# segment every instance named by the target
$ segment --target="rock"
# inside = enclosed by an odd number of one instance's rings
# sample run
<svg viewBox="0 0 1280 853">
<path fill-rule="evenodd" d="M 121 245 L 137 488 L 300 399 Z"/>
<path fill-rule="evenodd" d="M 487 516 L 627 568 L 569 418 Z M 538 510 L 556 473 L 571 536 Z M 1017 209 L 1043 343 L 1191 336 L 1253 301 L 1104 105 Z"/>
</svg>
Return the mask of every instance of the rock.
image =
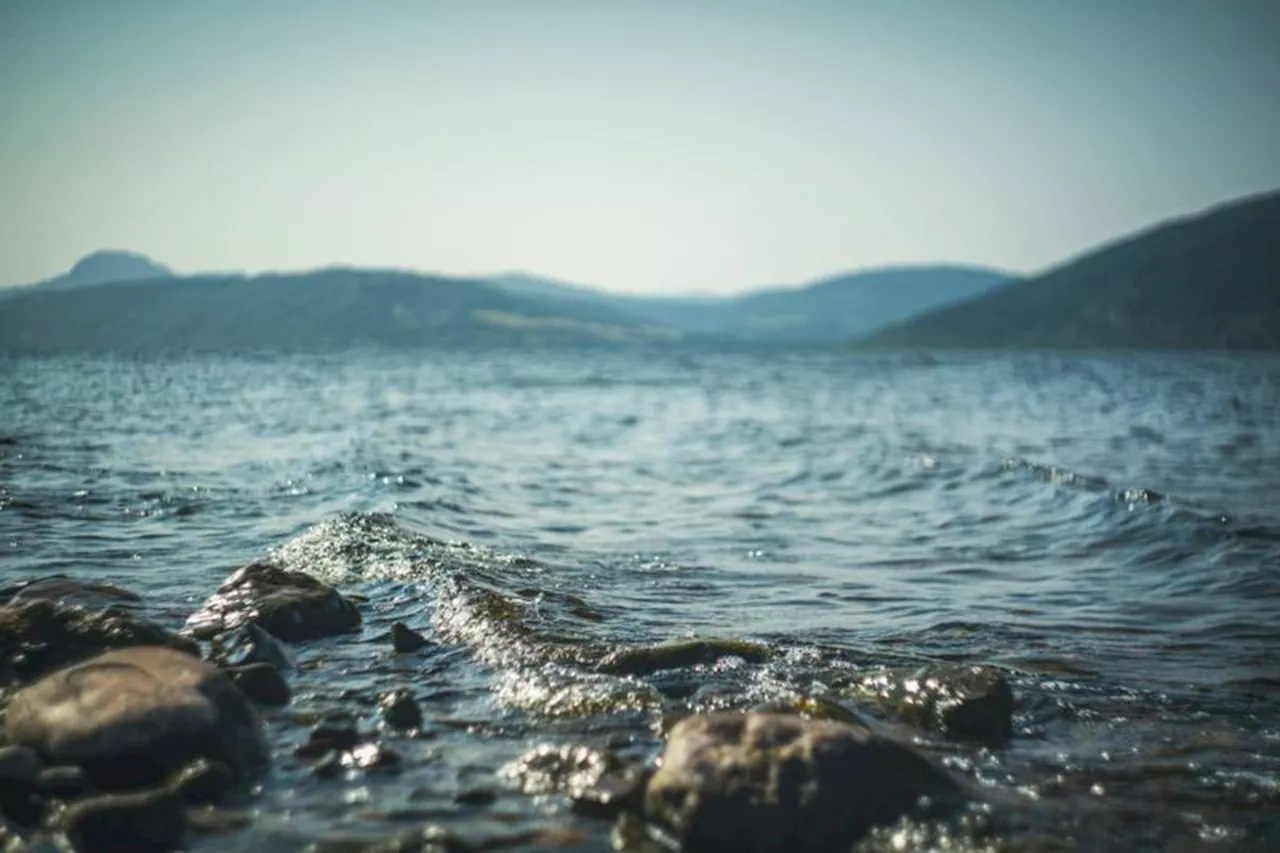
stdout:
<svg viewBox="0 0 1280 853">
<path fill-rule="evenodd" d="M 0 786 L 10 786 L 35 787 L 39 776 L 43 768 L 43 763 L 36 751 L 24 746 L 0 746 Z"/>
<path fill-rule="evenodd" d="M 0 606 L 0 683 L 26 683 L 54 670 L 77 662 L 109 650 L 137 646 L 163 646 L 193 654 L 200 653 L 197 644 L 128 613 L 112 610 L 92 612 L 42 599 L 36 599 Z"/>
<path fill-rule="evenodd" d="M 9 746 L 0 749 L 0 825 L 6 817 L 21 824 L 31 824 L 38 821 L 44 810 L 44 801 L 39 790 L 39 777 L 44 764 L 34 750 L 21 746 Z"/>
<path fill-rule="evenodd" d="M 1012 689 L 1002 674 L 990 668 L 978 666 L 963 667 L 933 666 L 908 672 L 888 671 L 863 678 L 854 688 L 859 694 L 917 726 L 932 728 L 953 739 L 969 740 L 997 746 L 1012 736 L 1012 718 L 1014 703 Z"/>
<path fill-rule="evenodd" d="M 221 762 L 198 758 L 178 772 L 169 780 L 167 787 L 179 796 L 187 806 L 199 806 L 218 802 L 235 784 L 235 776 L 230 767 Z"/>
<path fill-rule="evenodd" d="M 340 758 L 343 768 L 358 769 L 368 772 L 383 772 L 394 773 L 400 770 L 402 763 L 400 755 L 394 751 L 377 743 L 368 743 L 360 745 L 349 751 L 342 754 Z"/>
<path fill-rule="evenodd" d="M 170 791 L 162 789 L 126 794 L 110 794 L 82 800 L 66 809 L 61 821 L 62 826 L 77 853 L 105 853 L 128 850 L 132 853 L 164 853 L 182 848 L 186 825 L 184 805 L 180 797 Z"/>
<path fill-rule="evenodd" d="M 213 666 L 183 652 L 161 647 L 138 647 L 109 652 L 51 674 L 14 695 L 6 715 L 9 741 L 34 748 L 49 762 L 80 764 L 97 786 L 109 790 L 157 783 L 198 756 L 226 762 L 240 778 L 266 763 L 268 751 L 257 712 L 230 680 Z"/>
<path fill-rule="evenodd" d="M 344 770 L 341 754 L 335 751 L 331 751 L 324 754 L 311 768 L 312 774 L 318 778 L 324 779 L 333 778 L 341 774 Z"/>
<path fill-rule="evenodd" d="M 406 689 L 396 689 L 383 694 L 379 700 L 379 708 L 382 719 L 388 728 L 402 730 L 421 729 L 423 722 L 422 712 L 411 692 Z"/>
<path fill-rule="evenodd" d="M 431 642 L 419 633 L 409 628 L 401 622 L 394 622 L 391 629 L 391 638 L 394 651 L 398 653 L 414 653 L 432 644 Z"/>
<path fill-rule="evenodd" d="M 82 768 L 74 764 L 47 768 L 41 772 L 38 781 L 39 788 L 47 797 L 65 801 L 77 800 L 96 792 L 95 787 Z"/>
<path fill-rule="evenodd" d="M 358 609 L 331 586 L 306 573 L 287 569 L 271 562 L 263 561 L 245 566 L 233 573 L 199 611 L 188 618 L 187 627 L 194 636 L 207 638 L 253 621 L 268 632 L 287 642 L 299 642 L 359 630 L 361 619 Z"/>
<path fill-rule="evenodd" d="M 206 806 L 206 804 L 218 802 L 228 791 L 236 786 L 236 777 L 231 768 L 219 761 L 210 761 L 203 757 L 197 759 L 169 778 L 168 789 L 179 796 L 187 806 Z"/>
<path fill-rule="evenodd" d="M 137 594 L 113 585 L 75 580 L 63 575 L 56 575 L 30 581 L 17 587 L 9 599 L 10 603 L 37 600 L 44 600 L 89 609 L 100 609 L 137 603 L 143 600 Z"/>
<path fill-rule="evenodd" d="M 211 644 L 210 659 L 221 667 L 240 666 L 255 663 L 267 663 L 283 672 L 296 669 L 296 659 L 288 647 L 280 640 L 254 622 L 250 621 L 235 629 L 216 635 Z"/>
<path fill-rule="evenodd" d="M 844 853 L 873 826 L 891 823 L 916 809 L 922 798 L 949 803 L 958 796 L 958 786 L 946 773 L 906 746 L 843 723 L 805 719 L 792 715 L 745 713 L 718 713 L 688 717 L 673 728 L 659 765 L 643 793 L 646 817 L 670 831 L 687 850 L 798 851 Z"/>
<path fill-rule="evenodd" d="M 739 640 L 717 639 L 700 639 L 653 645 L 641 646 L 619 649 L 606 655 L 597 665 L 598 671 L 618 675 L 646 675 L 665 669 L 674 669 L 713 663 L 723 657 L 739 657 L 751 663 L 765 662 L 769 656 L 768 648 L 760 644 Z"/>
<path fill-rule="evenodd" d="M 460 792 L 453 797 L 455 804 L 474 807 L 483 807 L 493 804 L 497 798 L 496 792 L 489 788 L 471 788 Z"/>
<path fill-rule="evenodd" d="M 355 748 L 360 741 L 360 736 L 355 720 L 347 716 L 335 715 L 321 720 L 312 729 L 307 743 L 299 747 L 294 753 L 300 757 L 316 757 L 332 750 L 341 752 Z"/>
<path fill-rule="evenodd" d="M 285 706 L 291 701 L 291 693 L 288 685 L 280 671 L 271 664 L 261 662 L 239 666 L 227 667 L 222 670 L 246 697 L 259 704 L 271 706 Z"/>
</svg>

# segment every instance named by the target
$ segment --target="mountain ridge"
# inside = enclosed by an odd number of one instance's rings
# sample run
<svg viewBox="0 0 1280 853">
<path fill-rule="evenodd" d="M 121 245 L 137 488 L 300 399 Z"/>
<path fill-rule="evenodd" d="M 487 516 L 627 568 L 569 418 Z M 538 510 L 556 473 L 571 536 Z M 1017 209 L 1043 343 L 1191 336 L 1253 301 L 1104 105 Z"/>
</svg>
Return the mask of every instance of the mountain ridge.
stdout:
<svg viewBox="0 0 1280 853">
<path fill-rule="evenodd" d="M 1280 349 L 1280 190 L 1255 194 L 1157 223 L 1076 255 L 1038 275 L 1012 281 L 970 299 L 935 308 L 886 327 L 855 342 L 860 346 L 931 348 L 1067 348 L 1265 350 Z"/>
<path fill-rule="evenodd" d="M 351 282 L 395 278 L 423 282 L 450 281 L 455 288 L 493 288 L 512 297 L 522 306 L 514 313 L 525 318 L 560 316 L 561 330 L 582 323 L 643 330 L 648 337 L 694 336 L 740 344 L 835 344 L 857 333 L 939 302 L 958 299 L 1004 280 L 1004 274 L 973 267 L 900 267 L 843 274 L 800 285 L 721 296 L 651 296 L 614 294 L 590 287 L 522 273 L 508 273 L 482 278 L 447 277 L 393 268 L 368 268 L 334 265 L 298 272 L 283 272 L 181 275 L 136 253 L 97 252 L 78 262 L 70 273 L 33 285 L 9 289 L 0 299 L 0 308 L 7 311 L 32 310 L 36 303 L 15 298 L 37 294 L 82 292 L 81 302 L 93 304 L 95 315 L 109 319 L 114 308 L 101 294 L 87 295 L 87 290 L 147 283 L 166 286 L 209 286 L 213 282 L 250 281 L 266 284 L 283 280 L 298 288 L 304 280 L 328 280 L 332 296 L 333 277 L 345 277 Z M 121 280 L 116 274 L 120 265 L 97 262 L 103 255 L 125 259 L 146 275 L 137 281 Z M 174 294 L 157 287 L 147 291 L 155 298 L 190 304 L 190 293 Z M 527 329 L 527 321 L 488 313 L 487 321 Z M 35 326 L 53 321 L 52 315 L 44 315 L 18 339 L 32 345 Z M 46 337 L 73 346 L 65 329 L 54 329 Z M 912 287 L 876 288 L 884 280 L 907 281 Z M 61 306 L 73 316 L 77 309 L 75 297 L 68 296 Z M 218 305 L 205 305 L 209 322 L 217 323 Z M 154 332 L 137 330 L 137 341 L 154 340 Z M 148 309 L 142 313 L 159 323 L 166 318 Z M 420 314 L 430 313 L 427 305 L 414 309 Z M 95 270 L 108 273 L 97 280 L 92 277 Z M 229 306 L 230 312 L 238 314 L 242 306 Z M 256 298 L 247 290 L 242 297 Z"/>
</svg>

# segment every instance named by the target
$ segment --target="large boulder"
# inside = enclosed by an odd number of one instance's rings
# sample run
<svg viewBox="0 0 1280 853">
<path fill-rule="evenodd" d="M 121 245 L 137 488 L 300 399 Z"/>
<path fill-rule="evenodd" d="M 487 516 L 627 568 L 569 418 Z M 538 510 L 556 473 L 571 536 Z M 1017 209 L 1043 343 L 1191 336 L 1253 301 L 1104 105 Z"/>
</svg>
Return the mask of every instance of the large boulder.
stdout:
<svg viewBox="0 0 1280 853">
<path fill-rule="evenodd" d="M 163 646 L 194 654 L 199 652 L 197 644 L 130 613 L 114 610 L 92 611 L 37 597 L 30 600 L 21 599 L 0 607 L 0 685 L 26 683 L 58 668 L 69 665 L 109 650 L 135 646 Z"/>
<path fill-rule="evenodd" d="M 242 778 L 267 762 L 268 752 L 259 718 L 253 706 L 221 671 L 191 655 L 163 647 L 138 647 L 106 653 L 53 673 L 14 694 L 7 711 L 6 730 L 10 743 L 31 747 L 50 763 L 81 765 L 95 784 L 105 789 L 135 788 L 159 783 L 199 756 L 224 763 Z"/>
<path fill-rule="evenodd" d="M 63 575 L 54 575 L 21 583 L 0 592 L 0 597 L 6 597 L 12 602 L 42 599 L 89 609 L 104 609 L 135 604 L 142 601 L 141 597 L 127 590 L 111 585 L 73 579 Z"/>
<path fill-rule="evenodd" d="M 288 569 L 268 561 L 260 561 L 243 567 L 232 574 L 198 612 L 188 617 L 187 627 L 194 636 L 205 638 L 254 622 L 272 635 L 288 642 L 299 642 L 359 630 L 362 618 L 356 606 L 331 586 L 306 573 Z"/>
<path fill-rule="evenodd" d="M 955 803 L 960 790 L 949 775 L 909 747 L 848 724 L 770 713 L 717 713 L 687 717 L 673 728 L 656 772 L 651 776 L 644 794 L 645 817 L 670 831 L 686 850 L 795 851 L 844 853 L 873 826 L 888 824 L 931 803 L 935 808 Z"/>
</svg>

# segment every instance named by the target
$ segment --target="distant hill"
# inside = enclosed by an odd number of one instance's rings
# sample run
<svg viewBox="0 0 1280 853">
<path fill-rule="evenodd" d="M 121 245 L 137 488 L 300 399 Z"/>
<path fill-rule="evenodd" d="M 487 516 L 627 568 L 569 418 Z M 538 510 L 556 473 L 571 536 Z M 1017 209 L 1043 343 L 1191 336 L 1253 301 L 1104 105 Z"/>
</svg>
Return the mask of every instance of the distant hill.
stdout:
<svg viewBox="0 0 1280 853">
<path fill-rule="evenodd" d="M 956 302 L 988 290 L 1008 280 L 1007 274 L 987 269 L 954 266 L 892 268 L 846 274 L 799 286 L 772 288 L 729 297 L 701 296 L 647 297 L 610 294 L 584 287 L 520 274 L 510 274 L 490 279 L 511 292 L 609 306 L 648 321 L 690 334 L 744 342 L 798 343 L 830 343 L 842 341 L 937 306 Z"/>
<path fill-rule="evenodd" d="M 123 281 L 136 281 L 175 276 L 173 271 L 141 254 L 115 250 L 101 250 L 82 258 L 67 273 L 32 286 L 48 288 L 67 288 Z"/>
<path fill-rule="evenodd" d="M 859 343 L 872 346 L 964 347 L 1280 349 L 1280 192 L 1238 201 L 1125 238 L 1030 279 L 1013 282 L 966 301 L 938 309 L 875 333 Z"/>
<path fill-rule="evenodd" d="M 524 345 L 542 343 L 632 342 L 671 338 L 671 334 L 603 305 L 568 306 L 562 302 L 517 296 L 483 281 L 435 277 L 397 271 L 326 269 L 307 273 L 240 276 L 153 277 L 138 281 L 23 288 L 0 301 L 0 350 L 15 352 L 95 351 L 137 352 L 188 351 L 317 350 L 369 345 L 402 346 Z"/>
</svg>

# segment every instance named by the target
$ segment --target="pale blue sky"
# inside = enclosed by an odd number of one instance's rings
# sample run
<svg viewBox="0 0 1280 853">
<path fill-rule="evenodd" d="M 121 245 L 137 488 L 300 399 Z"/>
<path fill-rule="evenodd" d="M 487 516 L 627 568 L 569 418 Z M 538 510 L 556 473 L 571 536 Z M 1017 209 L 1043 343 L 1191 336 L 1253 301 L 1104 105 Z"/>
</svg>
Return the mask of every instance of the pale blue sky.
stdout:
<svg viewBox="0 0 1280 853">
<path fill-rule="evenodd" d="M 1280 3 L 1263 0 L 898 0 L 894 2 L 650 2 L 219 0 L 0 0 L 0 283 L 21 283 L 53 275 L 96 247 L 140 250 L 182 271 L 292 269 L 340 263 L 469 274 L 521 269 L 628 292 L 728 291 L 897 262 L 961 261 L 1034 271 L 1131 229 L 1240 195 L 1280 187 Z"/>
</svg>

